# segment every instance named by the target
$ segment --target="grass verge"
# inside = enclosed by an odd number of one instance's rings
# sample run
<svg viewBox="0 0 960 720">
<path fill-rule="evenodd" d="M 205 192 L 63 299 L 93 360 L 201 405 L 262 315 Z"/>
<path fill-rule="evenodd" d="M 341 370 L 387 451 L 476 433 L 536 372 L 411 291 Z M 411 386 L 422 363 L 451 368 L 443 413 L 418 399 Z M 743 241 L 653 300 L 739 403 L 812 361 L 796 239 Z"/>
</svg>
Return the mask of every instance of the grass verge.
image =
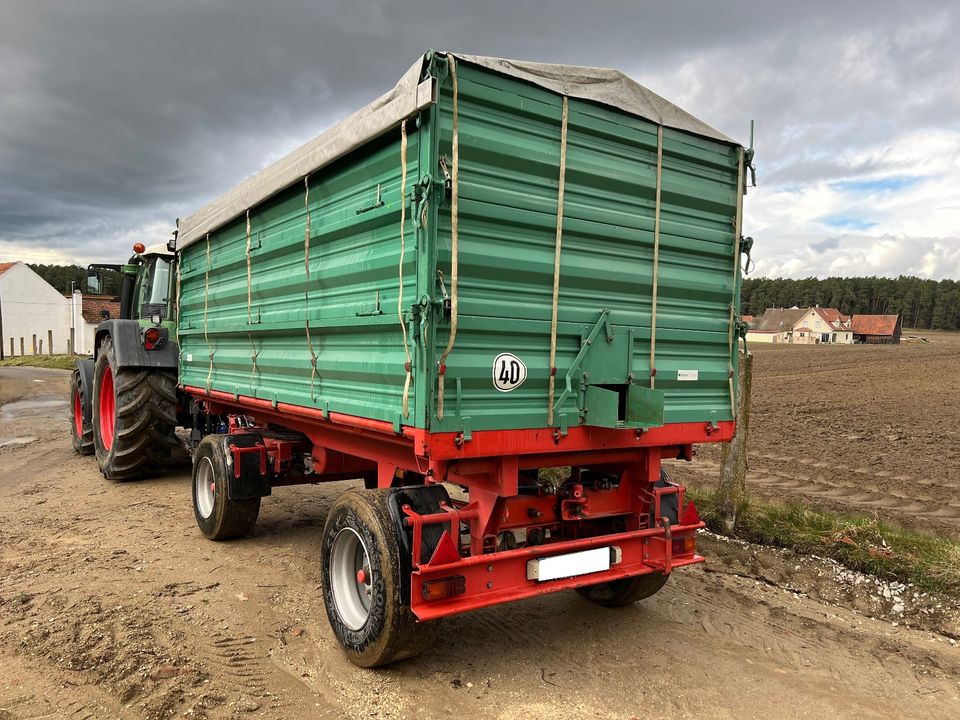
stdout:
<svg viewBox="0 0 960 720">
<path fill-rule="evenodd" d="M 67 355 L 55 355 L 51 356 L 43 355 L 32 355 L 26 356 L 8 357 L 0 362 L 0 367 L 8 367 L 23 366 L 47 368 L 62 369 L 73 369 L 76 359 L 81 359 L 81 356 Z"/>
<path fill-rule="evenodd" d="M 888 524 L 871 517 L 839 515 L 811 509 L 799 503 L 766 504 L 752 499 L 739 518 L 735 536 L 747 541 L 787 548 L 803 553 L 812 553 L 834 559 L 850 568 L 891 580 L 910 582 L 925 591 L 946 592 L 960 596 L 960 542 L 945 538 L 926 535 Z M 700 489 L 687 488 L 687 497 L 694 501 L 703 520 L 712 531 L 725 535 L 713 492 Z"/>
</svg>

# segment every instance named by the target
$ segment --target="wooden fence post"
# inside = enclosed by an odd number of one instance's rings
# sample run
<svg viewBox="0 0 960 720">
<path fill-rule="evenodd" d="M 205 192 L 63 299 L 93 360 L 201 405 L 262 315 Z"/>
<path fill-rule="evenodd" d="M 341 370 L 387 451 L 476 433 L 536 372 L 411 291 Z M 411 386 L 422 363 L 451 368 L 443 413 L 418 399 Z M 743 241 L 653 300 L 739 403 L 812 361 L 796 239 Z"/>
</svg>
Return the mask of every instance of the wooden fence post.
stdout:
<svg viewBox="0 0 960 720">
<path fill-rule="evenodd" d="M 52 356 L 54 354 L 53 349 L 53 335 L 52 330 L 48 330 L 48 355 Z"/>
<path fill-rule="evenodd" d="M 25 355 L 25 348 L 24 337 L 20 337 L 20 355 L 21 357 Z"/>
<path fill-rule="evenodd" d="M 735 434 L 731 442 L 722 445 L 720 477 L 716 493 L 720 517 L 727 532 L 732 532 L 736 526 L 737 518 L 745 508 L 748 501 L 746 481 L 750 409 L 750 398 L 752 383 L 752 374 L 753 354 L 748 352 L 740 355 L 740 374 L 737 398 L 737 424 Z"/>
<path fill-rule="evenodd" d="M 37 343 L 37 334 L 32 334 L 31 354 L 35 356 L 37 353 L 38 344 Z"/>
</svg>

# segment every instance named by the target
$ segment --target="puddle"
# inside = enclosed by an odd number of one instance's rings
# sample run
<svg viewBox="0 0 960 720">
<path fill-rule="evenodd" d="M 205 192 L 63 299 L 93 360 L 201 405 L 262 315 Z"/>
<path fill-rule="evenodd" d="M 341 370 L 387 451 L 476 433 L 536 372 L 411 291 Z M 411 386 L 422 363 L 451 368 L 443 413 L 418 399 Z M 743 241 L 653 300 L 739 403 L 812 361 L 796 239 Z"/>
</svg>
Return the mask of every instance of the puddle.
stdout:
<svg viewBox="0 0 960 720">
<path fill-rule="evenodd" d="M 0 438 L 0 448 L 11 446 L 25 445 L 37 441 L 39 438 L 35 436 L 20 436 L 22 437 Z"/>
<path fill-rule="evenodd" d="M 7 403 L 0 407 L 0 420 L 14 420 L 26 417 L 59 417 L 68 405 L 68 400 L 60 398 L 49 398 L 51 399 L 25 400 Z"/>
</svg>

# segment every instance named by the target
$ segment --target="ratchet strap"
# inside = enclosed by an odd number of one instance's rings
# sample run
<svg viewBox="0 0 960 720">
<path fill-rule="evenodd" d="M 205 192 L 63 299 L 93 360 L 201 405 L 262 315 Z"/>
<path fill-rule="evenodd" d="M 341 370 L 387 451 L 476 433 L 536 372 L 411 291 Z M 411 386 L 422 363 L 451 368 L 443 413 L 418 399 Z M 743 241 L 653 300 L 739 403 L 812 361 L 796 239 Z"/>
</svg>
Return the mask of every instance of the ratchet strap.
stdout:
<svg viewBox="0 0 960 720">
<path fill-rule="evenodd" d="M 400 248 L 399 271 L 398 318 L 401 326 L 405 358 L 404 366 L 406 373 L 403 390 L 402 401 L 402 413 L 405 418 L 409 416 L 409 392 L 412 380 L 412 358 L 409 346 L 406 323 L 403 316 L 403 271 L 405 255 L 406 188 L 407 166 L 407 142 L 406 119 L 400 122 L 401 140 L 400 150 L 401 160 L 400 213 Z"/>
<path fill-rule="evenodd" d="M 214 352 L 209 340 L 208 331 L 208 313 L 209 281 L 209 275 L 211 267 L 211 257 L 210 234 L 206 233 L 206 257 L 207 263 L 204 275 L 204 338 L 207 345 L 209 362 L 208 373 L 206 381 L 206 389 L 208 394 L 210 393 L 212 384 L 212 375 L 214 367 Z"/>
<path fill-rule="evenodd" d="M 651 301 L 651 328 L 650 351 L 650 388 L 654 389 L 656 376 L 655 357 L 657 319 L 658 280 L 661 210 L 662 173 L 663 139 L 663 127 L 658 125 L 657 142 L 657 158 L 656 179 L 653 259 Z"/>
<path fill-rule="evenodd" d="M 312 343 L 310 332 L 309 297 L 310 285 L 310 264 L 309 260 L 311 231 L 311 219 L 309 207 L 309 176 L 304 176 L 305 194 L 305 209 L 306 213 L 305 224 L 304 259 L 305 275 L 304 300 L 306 340 L 311 357 L 311 378 L 310 382 L 311 398 L 315 403 L 315 381 L 317 373 L 317 356 Z"/>
<path fill-rule="evenodd" d="M 458 102 L 458 83 L 456 71 L 456 63 L 452 55 L 447 55 L 452 84 L 452 157 L 451 180 L 451 261 L 450 286 L 451 308 L 450 333 L 447 345 L 439 360 L 438 377 L 437 416 L 442 421 L 444 414 L 444 385 L 447 360 L 454 346 L 457 332 L 458 314 L 458 190 L 459 168 L 459 125 Z"/>
<path fill-rule="evenodd" d="M 552 294 L 551 332 L 549 362 L 550 370 L 548 385 L 548 414 L 547 423 L 549 427 L 553 425 L 556 366 L 555 368 L 558 318 L 558 304 L 560 272 L 561 246 L 562 242 L 565 181 L 569 105 L 567 96 L 562 97 L 561 139 L 559 169 L 559 178 L 555 243 L 554 268 Z"/>
</svg>

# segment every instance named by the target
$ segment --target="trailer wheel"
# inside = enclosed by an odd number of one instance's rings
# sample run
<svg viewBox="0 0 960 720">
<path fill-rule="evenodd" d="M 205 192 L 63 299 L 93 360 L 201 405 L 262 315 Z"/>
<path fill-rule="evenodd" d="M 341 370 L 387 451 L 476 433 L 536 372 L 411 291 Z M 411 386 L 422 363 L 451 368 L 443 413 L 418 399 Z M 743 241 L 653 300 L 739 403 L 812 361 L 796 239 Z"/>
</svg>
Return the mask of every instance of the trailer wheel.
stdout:
<svg viewBox="0 0 960 720">
<path fill-rule="evenodd" d="M 79 370 L 75 370 L 71 375 L 70 387 L 71 407 L 71 429 L 72 445 L 75 452 L 81 455 L 94 455 L 93 431 L 89 412 L 85 412 L 85 402 L 79 377 Z M 89 404 L 89 398 L 86 398 L 87 404 Z"/>
<path fill-rule="evenodd" d="M 576 592 L 586 599 L 601 606 L 614 608 L 628 605 L 655 595 L 665 584 L 670 576 L 655 572 L 639 576 L 606 582 L 580 588 L 576 588 Z"/>
<path fill-rule="evenodd" d="M 101 471 L 107 479 L 121 481 L 157 473 L 170 463 L 171 452 L 176 445 L 176 374 L 167 370 L 117 367 L 112 341 L 108 336 L 103 341 L 95 364 L 92 415 L 92 429 L 94 448 Z"/>
<path fill-rule="evenodd" d="M 192 491 L 194 513 L 200 530 L 210 540 L 224 540 L 245 536 L 251 531 L 258 517 L 260 506 L 260 497 L 243 500 L 233 500 L 228 497 L 228 467 L 222 435 L 208 435 L 201 440 L 194 455 Z"/>
<path fill-rule="evenodd" d="M 432 644 L 439 629 L 439 621 L 417 623 L 401 590 L 401 575 L 404 565 L 401 561 L 399 539 L 387 505 L 388 490 L 355 490 L 343 494 L 335 503 L 328 516 L 323 533 L 322 548 L 322 577 L 323 597 L 331 627 L 350 660 L 360 667 L 381 666 L 420 654 Z"/>
<path fill-rule="evenodd" d="M 667 582 L 669 575 L 657 572 L 606 582 L 584 587 L 576 588 L 576 592 L 588 600 L 604 607 L 622 607 L 650 597 L 658 592 Z M 667 495 L 660 510 L 664 516 L 670 519 L 671 524 L 677 524 L 679 516 L 678 499 L 676 495 Z M 654 487 L 663 487 L 671 483 L 666 471 L 661 468 L 660 477 Z M 653 522 L 653 512 L 651 508 L 651 522 Z"/>
</svg>

